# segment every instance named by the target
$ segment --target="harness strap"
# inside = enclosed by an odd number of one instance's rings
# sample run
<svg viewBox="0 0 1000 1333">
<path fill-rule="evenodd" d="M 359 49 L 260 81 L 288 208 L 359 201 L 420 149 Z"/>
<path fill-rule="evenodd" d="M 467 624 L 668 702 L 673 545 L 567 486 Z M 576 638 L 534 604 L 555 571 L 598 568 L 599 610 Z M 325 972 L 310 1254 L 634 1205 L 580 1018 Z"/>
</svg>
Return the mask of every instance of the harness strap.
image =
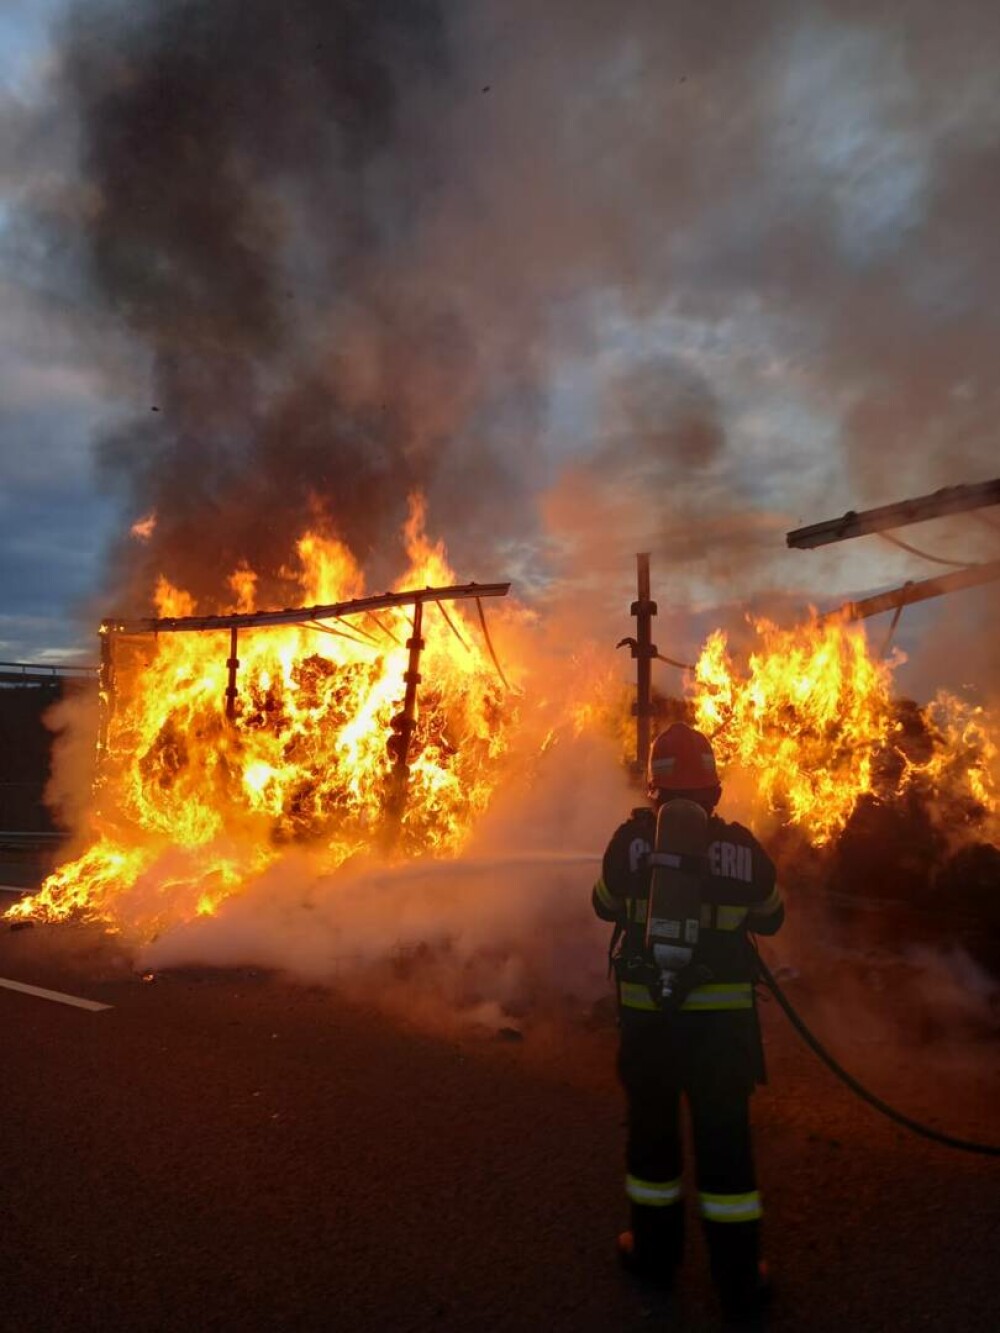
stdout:
<svg viewBox="0 0 1000 1333">
<path fill-rule="evenodd" d="M 608 949 L 608 977 L 610 978 L 613 973 L 616 954 L 615 953 L 616 948 L 624 932 L 624 928 L 620 921 L 615 921 Z"/>
</svg>

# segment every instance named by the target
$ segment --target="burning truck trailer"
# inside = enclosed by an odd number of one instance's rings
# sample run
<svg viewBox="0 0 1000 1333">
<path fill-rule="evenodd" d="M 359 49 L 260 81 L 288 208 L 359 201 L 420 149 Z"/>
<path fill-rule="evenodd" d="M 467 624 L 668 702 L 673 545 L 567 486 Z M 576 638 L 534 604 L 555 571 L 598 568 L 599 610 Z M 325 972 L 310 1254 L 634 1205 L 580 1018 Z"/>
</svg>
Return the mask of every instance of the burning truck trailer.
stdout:
<svg viewBox="0 0 1000 1333">
<path fill-rule="evenodd" d="M 484 602 L 507 596 L 509 583 L 456 584 L 441 549 L 423 540 L 420 512 L 409 529 L 411 568 L 394 591 L 365 597 L 357 565 L 341 542 L 309 533 L 298 543 L 302 591 L 324 599 L 283 610 L 251 610 L 257 579 L 248 569 L 232 575 L 236 605 L 217 614 L 196 615 L 193 599 L 160 579 L 154 618 L 105 620 L 101 625 L 100 724 L 90 803 L 75 839 L 78 852 L 8 914 L 16 920 L 97 919 L 137 944 L 199 917 L 210 916 L 290 851 L 305 853 L 317 878 L 365 855 L 412 857 L 453 853 L 490 796 L 490 764 L 504 753 L 516 704 L 492 644 Z M 461 603 L 475 605 L 475 618 L 463 616 Z"/>
<path fill-rule="evenodd" d="M 101 920 L 137 944 L 218 911 L 287 856 L 303 853 L 317 879 L 387 851 L 406 858 L 460 857 L 505 775 L 527 780 L 561 736 L 599 732 L 613 747 L 625 738 L 628 710 L 625 686 L 596 672 L 574 671 L 555 692 L 546 670 L 515 658 L 515 688 L 510 688 L 493 650 L 483 602 L 507 595 L 508 584 L 458 584 L 439 546 L 427 543 L 420 509 L 406 528 L 410 567 L 392 592 L 370 597 L 350 552 L 336 539 L 308 532 L 297 545 L 301 602 L 290 610 L 260 611 L 255 573 L 242 567 L 230 576 L 234 603 L 200 616 L 191 596 L 160 578 L 154 618 L 104 622 L 102 644 L 102 720 L 96 782 L 73 856 L 12 911 L 13 919 L 58 920 L 73 916 Z M 921 708 L 897 699 L 894 658 L 871 649 L 862 625 L 841 614 L 783 627 L 757 619 L 734 648 L 724 631 L 712 633 L 688 671 L 673 710 L 713 738 L 732 813 L 760 828 L 775 848 L 791 891 L 835 897 L 844 916 L 888 899 L 911 910 L 906 930 L 920 934 L 919 909 L 933 910 L 933 929 L 971 935 L 984 953 L 997 905 L 997 726 L 987 707 L 942 693 Z M 539 637 L 543 630 L 505 599 L 506 622 Z M 660 657 L 641 621 L 637 647 L 651 660 Z M 648 576 L 632 612 L 650 616 Z M 540 724 L 533 697 L 548 693 L 551 708 Z M 655 714 L 633 708 L 648 735 Z M 912 829 L 910 838 L 886 836 L 886 829 Z"/>
<path fill-rule="evenodd" d="M 119 643 L 139 641 L 164 634 L 226 632 L 230 651 L 226 659 L 225 718 L 230 727 L 245 719 L 239 684 L 239 637 L 241 631 L 288 625 L 302 626 L 364 645 L 365 639 L 378 646 L 379 640 L 360 623 L 367 616 L 396 646 L 406 647 L 406 661 L 399 711 L 390 718 L 386 750 L 391 760 L 382 804 L 386 841 L 390 845 L 400 836 L 410 778 L 410 761 L 417 725 L 417 690 L 421 681 L 420 662 L 426 643 L 422 636 L 425 604 L 435 603 L 451 631 L 465 647 L 465 641 L 446 608 L 446 602 L 473 598 L 476 602 L 487 648 L 501 680 L 505 680 L 492 646 L 481 600 L 508 594 L 510 583 L 470 584 L 390 593 L 329 605 L 211 616 L 169 617 L 128 621 L 109 619 L 102 622 L 100 689 L 102 708 L 98 753 L 107 754 L 117 704 Z M 276 703 L 271 692 L 261 702 L 254 689 L 271 690 L 272 680 L 268 676 L 250 679 L 251 727 L 255 708 L 272 713 Z M 378 612 L 394 611 L 412 607 L 412 619 L 405 639 L 378 618 Z M 309 655 L 313 665 L 324 660 L 318 653 Z"/>
</svg>

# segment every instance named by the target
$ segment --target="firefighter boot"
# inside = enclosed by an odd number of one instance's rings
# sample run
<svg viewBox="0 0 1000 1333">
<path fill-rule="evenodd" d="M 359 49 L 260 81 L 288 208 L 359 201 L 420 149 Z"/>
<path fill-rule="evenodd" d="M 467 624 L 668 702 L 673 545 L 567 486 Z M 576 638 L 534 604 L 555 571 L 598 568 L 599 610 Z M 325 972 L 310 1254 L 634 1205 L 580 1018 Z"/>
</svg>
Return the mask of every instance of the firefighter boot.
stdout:
<svg viewBox="0 0 1000 1333">
<path fill-rule="evenodd" d="M 766 1262 L 761 1260 L 758 1265 L 757 1277 L 741 1289 L 733 1287 L 720 1288 L 720 1296 L 724 1318 L 729 1324 L 746 1327 L 759 1327 L 762 1318 L 773 1296 L 773 1285 L 770 1278 Z"/>
<path fill-rule="evenodd" d="M 733 1323 L 752 1323 L 763 1314 L 771 1294 L 771 1286 L 766 1266 L 759 1258 L 759 1222 L 755 1221 L 728 1223 L 706 1222 L 704 1228 L 708 1245 L 712 1276 L 726 1320 Z"/>
<path fill-rule="evenodd" d="M 663 1291 L 669 1291 L 673 1285 L 676 1271 L 682 1259 L 684 1215 L 682 1204 L 678 1203 L 656 1208 L 633 1203 L 631 1211 L 632 1228 L 618 1236 L 617 1249 L 620 1264 L 629 1274 Z"/>
</svg>

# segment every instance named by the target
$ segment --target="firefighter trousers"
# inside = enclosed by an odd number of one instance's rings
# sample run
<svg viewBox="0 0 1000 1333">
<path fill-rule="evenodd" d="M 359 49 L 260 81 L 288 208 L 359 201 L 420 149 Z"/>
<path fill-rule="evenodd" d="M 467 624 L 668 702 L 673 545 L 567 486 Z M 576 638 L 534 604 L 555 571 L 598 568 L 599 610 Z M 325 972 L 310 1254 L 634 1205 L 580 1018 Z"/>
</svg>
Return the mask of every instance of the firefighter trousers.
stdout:
<svg viewBox="0 0 1000 1333">
<path fill-rule="evenodd" d="M 681 1188 L 682 1152 L 679 1118 L 681 1094 L 687 1098 L 692 1130 L 699 1209 L 706 1234 L 713 1280 L 723 1297 L 737 1297 L 752 1290 L 758 1279 L 760 1199 L 756 1188 L 748 1100 L 760 1073 L 759 1038 L 754 1011 L 665 1014 L 623 1010 L 618 1069 L 627 1099 L 628 1122 L 626 1191 L 630 1201 L 636 1255 L 642 1266 L 667 1278 L 683 1257 L 684 1207 Z"/>
</svg>

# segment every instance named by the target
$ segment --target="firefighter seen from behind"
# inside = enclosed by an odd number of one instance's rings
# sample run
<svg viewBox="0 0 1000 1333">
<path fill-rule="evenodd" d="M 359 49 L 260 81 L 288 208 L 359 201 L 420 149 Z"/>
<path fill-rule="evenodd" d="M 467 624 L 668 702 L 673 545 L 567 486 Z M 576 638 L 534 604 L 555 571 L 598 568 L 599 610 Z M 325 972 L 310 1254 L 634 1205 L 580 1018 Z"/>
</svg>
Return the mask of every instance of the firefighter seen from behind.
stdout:
<svg viewBox="0 0 1000 1333">
<path fill-rule="evenodd" d="M 649 754 L 648 783 L 652 808 L 636 808 L 610 839 L 592 898 L 595 913 L 613 924 L 612 954 L 618 994 L 620 1033 L 618 1069 L 627 1099 L 628 1121 L 626 1192 L 631 1208 L 631 1228 L 618 1238 L 619 1259 L 630 1273 L 668 1290 L 682 1257 L 684 1233 L 679 1103 L 682 1092 L 688 1100 L 694 1144 L 698 1208 L 707 1240 L 712 1277 L 727 1319 L 756 1318 L 769 1294 L 759 1243 L 761 1208 L 753 1161 L 748 1101 L 755 1085 L 764 1080 L 763 1053 L 755 1004 L 755 954 L 748 934 L 772 935 L 785 917 L 772 860 L 748 830 L 713 813 L 722 793 L 711 745 L 702 734 L 678 722 L 656 737 Z"/>
</svg>

